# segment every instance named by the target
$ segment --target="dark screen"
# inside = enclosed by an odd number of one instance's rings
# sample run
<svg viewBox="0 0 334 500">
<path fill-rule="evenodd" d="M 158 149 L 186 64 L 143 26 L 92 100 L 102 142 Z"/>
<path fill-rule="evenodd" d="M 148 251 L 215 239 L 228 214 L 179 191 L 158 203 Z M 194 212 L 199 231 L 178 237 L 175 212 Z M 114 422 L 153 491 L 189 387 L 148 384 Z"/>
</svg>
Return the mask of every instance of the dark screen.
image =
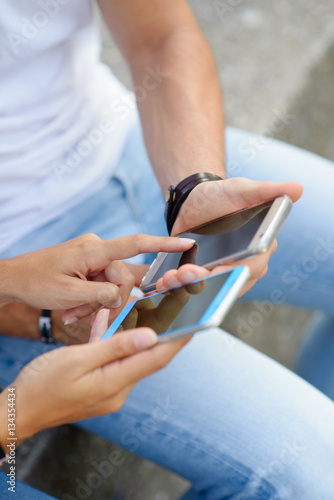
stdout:
<svg viewBox="0 0 334 500">
<path fill-rule="evenodd" d="M 156 333 L 160 333 L 198 323 L 201 318 L 214 299 L 221 288 L 229 277 L 232 272 L 227 272 L 205 279 L 193 284 L 160 294 L 149 296 L 143 299 L 139 299 L 134 305 L 119 327 L 118 331 L 144 326 L 152 328 Z"/>
</svg>

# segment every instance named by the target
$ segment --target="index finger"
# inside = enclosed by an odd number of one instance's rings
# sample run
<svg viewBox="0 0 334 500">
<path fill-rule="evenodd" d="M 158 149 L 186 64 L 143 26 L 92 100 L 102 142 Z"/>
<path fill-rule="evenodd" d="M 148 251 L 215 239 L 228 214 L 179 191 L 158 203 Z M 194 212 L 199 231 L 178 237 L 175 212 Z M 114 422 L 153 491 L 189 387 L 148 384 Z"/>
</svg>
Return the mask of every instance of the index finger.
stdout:
<svg viewBox="0 0 334 500">
<path fill-rule="evenodd" d="M 139 254 L 144 253 L 173 252 L 182 252 L 191 248 L 194 244 L 194 240 L 186 238 L 166 237 L 160 237 L 141 234 L 136 234 L 129 236 L 123 237 L 112 240 L 103 241 L 98 245 L 95 246 L 93 256 L 95 264 L 98 260 L 101 266 L 106 266 L 115 260 L 121 260 L 133 257 Z"/>
</svg>

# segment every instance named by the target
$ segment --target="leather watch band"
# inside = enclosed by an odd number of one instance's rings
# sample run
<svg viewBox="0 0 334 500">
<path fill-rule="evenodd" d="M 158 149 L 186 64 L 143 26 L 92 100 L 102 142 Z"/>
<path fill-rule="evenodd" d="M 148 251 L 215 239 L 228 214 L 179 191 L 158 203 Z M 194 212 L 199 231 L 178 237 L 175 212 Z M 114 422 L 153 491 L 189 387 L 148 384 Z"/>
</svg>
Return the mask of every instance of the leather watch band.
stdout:
<svg viewBox="0 0 334 500">
<path fill-rule="evenodd" d="M 189 195 L 192 190 L 198 185 L 204 182 L 212 181 L 223 180 L 220 176 L 211 173 L 205 172 L 200 172 L 202 173 L 197 173 L 190 176 L 181 181 L 176 187 L 172 186 L 169 186 L 168 191 L 168 196 L 165 211 L 165 215 L 168 233 L 171 234 L 172 229 L 180 209 L 183 203 Z"/>
</svg>

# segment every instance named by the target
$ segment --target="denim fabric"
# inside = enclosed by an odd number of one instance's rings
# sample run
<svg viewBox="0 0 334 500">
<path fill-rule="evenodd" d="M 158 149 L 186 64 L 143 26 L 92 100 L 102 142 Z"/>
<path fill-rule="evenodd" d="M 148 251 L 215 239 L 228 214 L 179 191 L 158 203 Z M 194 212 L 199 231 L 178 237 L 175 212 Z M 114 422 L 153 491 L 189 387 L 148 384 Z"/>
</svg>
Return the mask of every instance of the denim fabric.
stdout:
<svg viewBox="0 0 334 500">
<path fill-rule="evenodd" d="M 133 390 L 122 409 L 117 414 L 86 420 L 77 424 L 174 471 L 191 481 L 193 487 L 182 500 L 217 499 L 326 500 L 334 499 L 334 480 L 331 466 L 334 462 L 334 406 L 331 400 L 298 376 L 221 330 L 215 329 L 198 335 L 179 353 L 166 369 L 140 382 Z M 322 310 L 327 317 L 326 330 L 330 333 L 333 296 L 334 230 L 329 223 L 334 217 L 331 189 L 334 184 L 334 168 L 329 161 L 287 145 L 234 129 L 227 129 L 227 170 L 230 176 L 243 176 L 260 180 L 299 180 L 304 185 L 304 196 L 293 209 L 279 236 L 279 248 L 271 260 L 268 275 L 247 294 L 247 298 L 264 299 Z M 56 220 L 25 238 L 2 257 L 18 254 L 68 239 L 87 232 L 94 232 L 105 239 L 138 232 L 165 234 L 162 214 L 164 201 L 146 155 L 139 127 L 133 129 L 114 177 L 106 187 L 61 218 Z M 0 341 L 0 382 L 5 385 L 12 381 L 20 367 L 45 349 L 41 342 L 3 337 Z M 327 379 L 331 357 L 320 358 L 323 347 L 310 375 L 306 363 L 297 365 L 305 378 Z M 33 500 L 47 498 L 41 493 L 26 495 Z"/>
</svg>

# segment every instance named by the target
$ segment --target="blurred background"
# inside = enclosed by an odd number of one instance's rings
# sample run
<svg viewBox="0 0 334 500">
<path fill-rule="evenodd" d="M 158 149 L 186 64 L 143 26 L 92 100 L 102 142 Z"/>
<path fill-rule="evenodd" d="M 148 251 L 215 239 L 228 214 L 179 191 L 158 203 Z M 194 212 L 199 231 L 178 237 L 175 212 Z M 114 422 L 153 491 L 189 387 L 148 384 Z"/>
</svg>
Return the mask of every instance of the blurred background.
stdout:
<svg viewBox="0 0 334 500">
<path fill-rule="evenodd" d="M 190 5 L 214 53 L 224 97 L 226 124 L 275 137 L 334 160 L 334 16 L 332 0 L 281 0 L 277 2 L 265 0 L 188 0 Z M 188 486 L 185 481 L 154 465 L 71 426 L 46 431 L 26 442 L 20 448 L 18 459 L 19 478 L 63 500 L 83 499 L 100 500 L 176 500 Z M 301 338 L 303 327 L 311 316 L 308 311 L 276 305 L 268 318 L 263 317 L 261 324 L 244 340 L 288 367 L 292 366 L 296 348 Z M 127 86 L 131 87 L 130 76 L 118 50 L 111 38 L 102 22 L 103 59 Z M 223 325 L 226 330 L 236 335 L 236 318 L 250 318 L 255 304 L 238 302 Z M 96 470 L 91 463 L 107 460 L 113 450 L 119 459 L 108 477 L 92 483 Z"/>
</svg>

